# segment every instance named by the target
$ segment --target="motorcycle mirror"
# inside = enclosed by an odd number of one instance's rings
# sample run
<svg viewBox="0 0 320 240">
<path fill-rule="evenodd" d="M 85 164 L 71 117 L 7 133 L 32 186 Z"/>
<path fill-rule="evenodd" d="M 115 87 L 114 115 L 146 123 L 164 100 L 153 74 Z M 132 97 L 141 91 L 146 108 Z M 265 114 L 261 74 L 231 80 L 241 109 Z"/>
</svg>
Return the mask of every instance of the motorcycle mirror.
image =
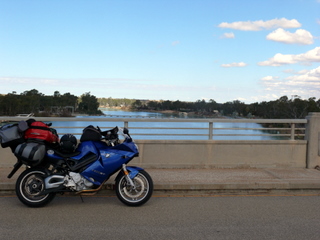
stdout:
<svg viewBox="0 0 320 240">
<path fill-rule="evenodd" d="M 129 134 L 129 130 L 126 128 L 124 128 L 123 131 L 124 134 Z"/>
</svg>

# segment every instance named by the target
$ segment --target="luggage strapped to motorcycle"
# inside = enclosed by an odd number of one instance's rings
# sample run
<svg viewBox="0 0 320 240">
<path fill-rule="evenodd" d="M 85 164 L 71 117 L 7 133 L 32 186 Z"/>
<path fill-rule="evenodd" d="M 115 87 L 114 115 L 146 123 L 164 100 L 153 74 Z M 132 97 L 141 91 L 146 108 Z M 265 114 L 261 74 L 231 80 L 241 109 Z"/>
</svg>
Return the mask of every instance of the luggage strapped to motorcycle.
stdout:
<svg viewBox="0 0 320 240">
<path fill-rule="evenodd" d="M 102 138 L 101 130 L 91 125 L 90 125 L 83 129 L 83 132 L 80 139 L 80 142 L 89 141 L 100 141 Z"/>
<path fill-rule="evenodd" d="M 50 126 L 50 124 L 46 124 L 43 122 L 39 121 L 35 121 L 29 124 L 29 128 L 25 133 L 25 139 L 28 141 L 44 142 L 51 143 L 55 143 L 59 142 L 59 138 L 56 130 L 52 128 L 48 127 Z"/>
<path fill-rule="evenodd" d="M 32 142 L 26 142 L 17 146 L 15 150 L 14 155 L 23 163 L 27 165 L 32 166 L 38 165 L 42 161 L 44 157 L 46 152 L 46 148 L 44 144 L 40 143 Z"/>
<path fill-rule="evenodd" d="M 23 143 L 25 141 L 23 135 L 24 135 L 24 131 L 26 131 L 28 127 L 27 123 L 24 121 L 20 121 L 20 122 L 8 124 L 5 125 L 0 128 L 0 139 L 1 145 L 3 148 L 10 147 L 14 152 L 15 147 L 21 143 Z"/>
</svg>

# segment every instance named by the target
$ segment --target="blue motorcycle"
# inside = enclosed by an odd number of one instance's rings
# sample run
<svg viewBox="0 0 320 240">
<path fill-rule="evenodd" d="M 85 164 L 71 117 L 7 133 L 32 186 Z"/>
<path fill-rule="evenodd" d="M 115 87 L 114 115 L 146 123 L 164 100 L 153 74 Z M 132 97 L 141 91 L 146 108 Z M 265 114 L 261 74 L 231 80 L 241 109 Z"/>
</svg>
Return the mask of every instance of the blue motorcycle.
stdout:
<svg viewBox="0 0 320 240">
<path fill-rule="evenodd" d="M 115 128 L 104 132 L 91 126 L 91 130 L 95 130 L 98 136 L 98 138 L 80 139 L 80 143 L 74 142 L 75 137 L 71 134 L 63 136 L 60 140 L 59 147 L 53 146 L 45 145 L 44 155 L 43 159 L 20 156 L 23 152 L 22 147 L 18 146 L 14 153 L 18 159 L 18 163 L 8 177 L 11 177 L 14 173 L 23 163 L 29 167 L 18 177 L 16 184 L 16 193 L 20 201 L 24 204 L 30 207 L 41 207 L 52 201 L 57 193 L 73 192 L 80 195 L 93 195 L 103 188 L 104 183 L 114 174 L 118 172 L 115 181 L 115 188 L 116 194 L 120 201 L 129 206 L 139 206 L 147 202 L 151 197 L 153 190 L 153 181 L 149 174 L 141 168 L 126 165 L 134 158 L 139 155 L 138 147 L 134 142 L 129 134 L 128 129 Z M 36 142 L 29 141 L 26 150 L 33 143 L 31 152 L 35 152 L 33 156 L 42 151 Z M 118 135 L 123 135 L 124 140 L 121 144 Z"/>
</svg>

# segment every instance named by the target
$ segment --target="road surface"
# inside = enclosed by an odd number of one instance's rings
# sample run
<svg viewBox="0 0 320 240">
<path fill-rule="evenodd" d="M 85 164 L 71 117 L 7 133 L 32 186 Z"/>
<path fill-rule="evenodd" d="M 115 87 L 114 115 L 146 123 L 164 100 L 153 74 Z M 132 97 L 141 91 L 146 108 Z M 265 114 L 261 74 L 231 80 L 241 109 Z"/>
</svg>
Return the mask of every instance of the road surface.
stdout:
<svg viewBox="0 0 320 240">
<path fill-rule="evenodd" d="M 25 206 L 13 195 L 0 196 L 0 239 L 4 240 L 43 239 L 57 240 L 70 239 L 120 239 L 124 240 L 145 239 L 162 239 L 166 240 L 173 239 L 193 240 L 198 239 L 277 239 L 309 239 L 320 239 L 320 196 L 314 195 L 286 196 L 221 196 L 199 197 L 153 197 L 146 205 L 139 207 L 128 207 L 124 205 L 114 196 L 105 196 L 83 197 L 84 203 L 79 197 L 69 196 L 58 196 L 46 207 L 33 209 Z"/>
</svg>

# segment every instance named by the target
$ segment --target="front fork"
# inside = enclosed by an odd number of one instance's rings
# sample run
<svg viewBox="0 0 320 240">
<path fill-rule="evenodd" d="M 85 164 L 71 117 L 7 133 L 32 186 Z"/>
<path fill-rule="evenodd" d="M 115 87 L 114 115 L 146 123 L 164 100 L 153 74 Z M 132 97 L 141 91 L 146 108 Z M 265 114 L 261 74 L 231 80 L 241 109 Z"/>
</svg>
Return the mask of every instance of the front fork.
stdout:
<svg viewBox="0 0 320 240">
<path fill-rule="evenodd" d="M 135 185 L 132 179 L 131 178 L 126 166 L 126 164 L 123 164 L 122 167 L 123 172 L 126 178 L 128 185 L 129 185 L 134 189 L 135 189 Z"/>
</svg>

